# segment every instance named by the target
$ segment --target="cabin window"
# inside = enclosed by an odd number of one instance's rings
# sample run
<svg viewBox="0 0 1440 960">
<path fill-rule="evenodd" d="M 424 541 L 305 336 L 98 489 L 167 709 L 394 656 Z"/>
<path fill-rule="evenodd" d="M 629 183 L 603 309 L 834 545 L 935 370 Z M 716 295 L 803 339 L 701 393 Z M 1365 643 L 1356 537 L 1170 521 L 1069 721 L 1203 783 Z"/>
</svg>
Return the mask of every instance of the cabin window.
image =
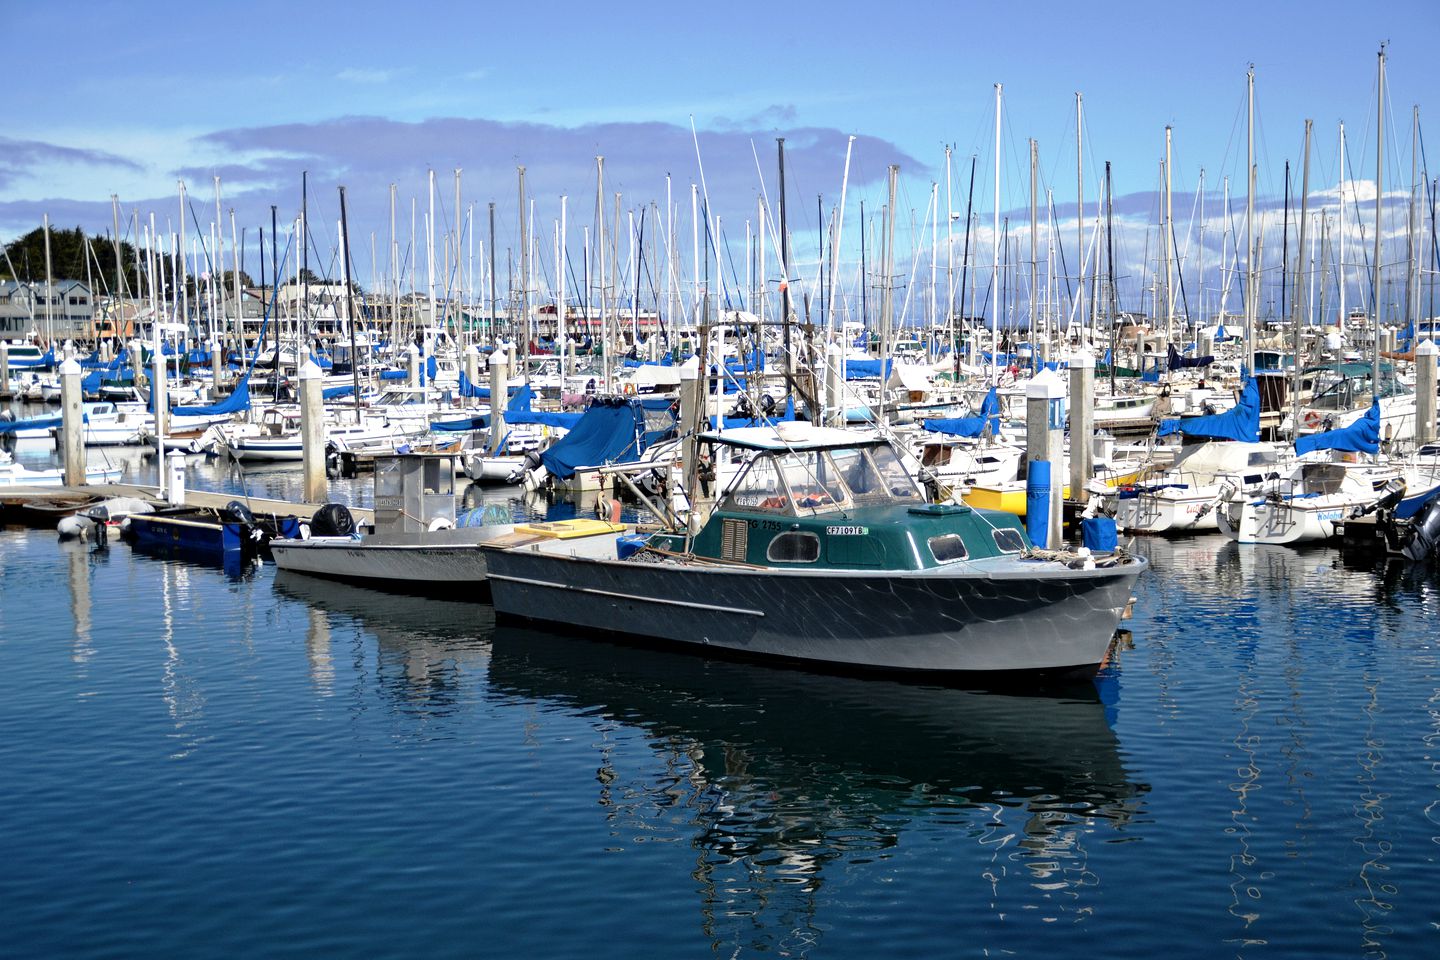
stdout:
<svg viewBox="0 0 1440 960">
<path fill-rule="evenodd" d="M 732 487 L 729 496 L 730 507 L 748 512 L 760 511 L 769 512 L 787 511 L 789 505 L 789 493 L 782 484 L 775 457 L 759 455 L 744 471 Z"/>
<path fill-rule="evenodd" d="M 1006 553 L 1014 553 L 1023 552 L 1025 548 L 1025 543 L 1020 531 L 1012 528 L 997 528 L 992 531 L 994 541 L 998 549 Z"/>
<path fill-rule="evenodd" d="M 838 478 L 836 468 L 828 455 L 822 451 L 789 454 L 780 459 L 781 468 L 796 508 L 817 512 L 826 512 L 838 509 L 848 500 L 847 491 Z"/>
<path fill-rule="evenodd" d="M 891 497 L 901 500 L 920 500 L 921 496 L 919 488 L 894 451 L 888 446 L 871 446 L 868 451 Z"/>
<path fill-rule="evenodd" d="M 772 539 L 767 549 L 767 561 L 774 563 L 812 563 L 818 560 L 820 553 L 820 542 L 818 536 L 811 532 L 784 532 Z"/>
<path fill-rule="evenodd" d="M 929 538 L 928 545 L 934 559 L 939 563 L 948 563 L 966 559 L 969 554 L 962 538 L 957 534 L 946 534 Z"/>
</svg>

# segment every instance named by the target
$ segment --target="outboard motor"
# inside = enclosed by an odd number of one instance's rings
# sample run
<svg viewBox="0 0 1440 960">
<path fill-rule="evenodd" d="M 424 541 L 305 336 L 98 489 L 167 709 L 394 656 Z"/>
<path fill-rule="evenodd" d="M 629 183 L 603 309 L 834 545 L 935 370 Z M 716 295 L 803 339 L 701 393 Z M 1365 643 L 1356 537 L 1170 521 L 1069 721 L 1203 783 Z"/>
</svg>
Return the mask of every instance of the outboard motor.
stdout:
<svg viewBox="0 0 1440 960">
<path fill-rule="evenodd" d="M 220 519 L 228 527 L 234 527 L 241 544 L 242 552 L 249 557 L 259 552 L 269 538 L 247 505 L 238 500 L 231 500 L 220 512 Z"/>
<path fill-rule="evenodd" d="M 513 471 L 507 478 L 507 482 L 513 484 L 523 483 L 530 479 L 532 474 L 544 465 L 539 451 L 532 450 L 526 453 L 520 466 Z"/>
<path fill-rule="evenodd" d="M 1440 495 L 1429 500 L 1412 522 L 1411 536 L 1402 551 L 1404 556 L 1411 561 L 1420 561 L 1433 554 L 1440 542 Z"/>
<path fill-rule="evenodd" d="M 315 512 L 310 521 L 311 535 L 317 537 L 348 537 L 355 534 L 357 527 L 353 516 L 345 505 L 337 503 L 327 503 Z"/>
</svg>

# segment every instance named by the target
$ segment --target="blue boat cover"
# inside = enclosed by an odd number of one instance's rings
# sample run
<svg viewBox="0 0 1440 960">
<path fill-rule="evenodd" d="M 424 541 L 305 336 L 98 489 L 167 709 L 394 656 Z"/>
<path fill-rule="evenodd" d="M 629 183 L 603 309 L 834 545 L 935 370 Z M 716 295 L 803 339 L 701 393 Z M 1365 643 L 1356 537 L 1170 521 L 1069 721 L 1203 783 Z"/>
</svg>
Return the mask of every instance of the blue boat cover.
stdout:
<svg viewBox="0 0 1440 960">
<path fill-rule="evenodd" d="M 81 382 L 81 388 L 84 393 L 95 393 L 99 391 L 103 383 L 103 370 L 99 369 L 95 369 L 84 377 Z"/>
<path fill-rule="evenodd" d="M 466 418 L 449 421 L 431 422 L 430 427 L 432 431 L 445 432 L 465 432 L 489 428 L 490 417 L 487 413 Z"/>
<path fill-rule="evenodd" d="M 322 392 L 322 400 L 328 400 L 353 395 L 354 391 L 354 384 L 347 384 L 340 386 L 325 388 Z"/>
<path fill-rule="evenodd" d="M 380 380 L 387 381 L 403 380 L 407 378 L 407 372 L 403 370 L 383 370 L 380 374 Z"/>
<path fill-rule="evenodd" d="M 1171 371 L 1189 368 L 1198 368 L 1208 366 L 1214 362 L 1213 354 L 1192 358 L 1183 357 L 1172 342 L 1168 349 L 1168 367 Z"/>
<path fill-rule="evenodd" d="M 962 437 L 980 437 L 988 425 L 992 434 L 999 429 L 999 403 L 996 388 L 992 386 L 984 398 L 978 415 L 971 417 L 928 419 L 923 421 L 924 429 L 943 434 Z"/>
<path fill-rule="evenodd" d="M 42 429 L 61 426 L 63 417 L 57 415 L 53 416 L 11 421 L 0 421 L 0 434 L 12 433 L 28 429 Z"/>
<path fill-rule="evenodd" d="M 249 409 L 251 404 L 248 385 L 249 377 L 241 377 L 230 395 L 220 402 L 207 406 L 176 406 L 172 411 L 175 416 L 217 416 Z"/>
<path fill-rule="evenodd" d="M 508 425 L 539 425 L 560 428 L 568 430 L 573 428 L 584 417 L 584 413 L 573 413 L 530 411 L 519 411 L 513 413 L 507 410 L 505 418 Z"/>
<path fill-rule="evenodd" d="M 1348 426 L 1323 432 L 1299 437 L 1295 442 L 1296 454 L 1303 454 L 1316 450 L 1328 449 L 1352 452 L 1378 453 L 1379 447 L 1381 413 L 1378 398 L 1374 398 L 1367 414 Z"/>
<path fill-rule="evenodd" d="M 1239 402 L 1231 410 L 1215 415 L 1163 420 L 1156 432 L 1157 437 L 1181 432 L 1186 435 L 1241 441 L 1255 443 L 1259 442 L 1259 393 L 1257 383 L 1249 378 L 1243 388 Z"/>
<path fill-rule="evenodd" d="M 549 472 L 563 480 L 572 477 L 579 466 L 595 466 L 635 459 L 654 443 L 674 434 L 675 420 L 670 401 L 665 399 L 647 399 L 596 397 L 570 432 L 541 454 L 541 459 Z"/>
<path fill-rule="evenodd" d="M 851 380 L 884 377 L 889 376 L 893 361 L 888 359 L 883 361 L 877 359 L 873 360 L 844 360 L 845 380 Z"/>
</svg>

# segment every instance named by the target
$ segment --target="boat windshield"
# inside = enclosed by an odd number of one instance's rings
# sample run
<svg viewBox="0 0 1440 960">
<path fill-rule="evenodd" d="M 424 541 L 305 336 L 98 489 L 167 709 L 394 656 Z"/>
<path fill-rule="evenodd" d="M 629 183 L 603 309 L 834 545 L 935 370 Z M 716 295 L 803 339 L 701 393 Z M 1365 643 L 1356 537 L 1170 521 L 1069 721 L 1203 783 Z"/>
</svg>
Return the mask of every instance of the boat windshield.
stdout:
<svg viewBox="0 0 1440 960">
<path fill-rule="evenodd" d="M 886 445 L 828 450 L 793 451 L 781 454 L 765 453 L 755 457 L 730 489 L 728 504 L 730 508 L 748 512 L 761 511 L 805 516 L 839 511 L 858 504 L 869 505 L 897 502 L 920 502 L 920 491 L 894 452 Z"/>
</svg>

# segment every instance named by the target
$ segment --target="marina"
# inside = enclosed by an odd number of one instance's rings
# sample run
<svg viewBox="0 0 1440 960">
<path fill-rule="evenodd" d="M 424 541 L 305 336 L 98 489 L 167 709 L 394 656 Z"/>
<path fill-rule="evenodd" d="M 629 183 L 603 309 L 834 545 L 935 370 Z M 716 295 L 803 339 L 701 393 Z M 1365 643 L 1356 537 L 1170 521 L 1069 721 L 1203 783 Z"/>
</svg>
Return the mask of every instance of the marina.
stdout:
<svg viewBox="0 0 1440 960">
<path fill-rule="evenodd" d="M 1154 11 L 1120 1 L 1095 24 L 1071 11 L 900 6 L 885 30 L 832 7 L 590 11 L 566 2 L 538 11 L 423 0 L 403 15 L 362 0 L 351 9 L 195 10 L 15 8 L 15 36 L 104 35 L 118 56 L 42 61 L 34 41 L 13 51 L 20 85 L 0 152 L 0 957 L 79 957 L 1043 957 L 1428 958 L 1440 952 L 1440 343 L 1440 180 L 1429 172 L 1422 104 L 1440 93 L 1424 41 L 1440 23 L 1420 0 L 1378 9 L 1379 42 L 1330 0 L 1298 17 L 1232 3 L 1160 36 Z M 275 44 L 275 23 L 306 46 Z"/>
</svg>

